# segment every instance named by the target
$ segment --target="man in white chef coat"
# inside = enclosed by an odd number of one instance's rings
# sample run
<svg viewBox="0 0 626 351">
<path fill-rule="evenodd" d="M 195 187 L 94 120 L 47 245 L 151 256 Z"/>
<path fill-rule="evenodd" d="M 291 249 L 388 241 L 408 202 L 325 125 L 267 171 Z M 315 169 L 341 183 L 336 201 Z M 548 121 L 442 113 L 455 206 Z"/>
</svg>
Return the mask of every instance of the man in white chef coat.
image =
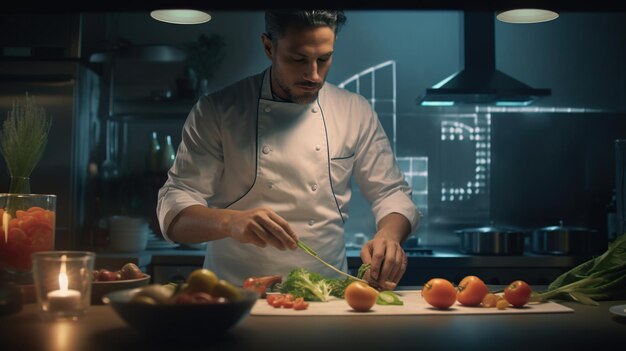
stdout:
<svg viewBox="0 0 626 351">
<path fill-rule="evenodd" d="M 330 278 L 338 275 L 296 247 L 296 241 L 300 240 L 317 252 L 321 258 L 343 271 L 347 271 L 344 231 L 351 191 L 350 181 L 353 176 L 365 197 L 370 201 L 378 230 L 360 251 L 363 263 L 371 263 L 371 281 L 398 283 L 406 269 L 407 259 L 401 243 L 418 227 L 420 215 L 411 199 L 411 190 L 396 162 L 388 140 L 375 112 L 363 97 L 325 82 L 332 60 L 336 35 L 346 19 L 342 11 L 268 11 L 265 16 L 267 30 L 261 37 L 265 53 L 272 63 L 268 69 L 200 99 L 189 114 L 182 132 L 182 138 L 173 167 L 169 170 L 168 179 L 159 192 L 157 212 L 162 232 L 169 240 L 188 243 L 208 242 L 204 266 L 231 283 L 241 285 L 247 277 L 280 274 L 285 276 L 293 269 L 302 267 Z"/>
</svg>

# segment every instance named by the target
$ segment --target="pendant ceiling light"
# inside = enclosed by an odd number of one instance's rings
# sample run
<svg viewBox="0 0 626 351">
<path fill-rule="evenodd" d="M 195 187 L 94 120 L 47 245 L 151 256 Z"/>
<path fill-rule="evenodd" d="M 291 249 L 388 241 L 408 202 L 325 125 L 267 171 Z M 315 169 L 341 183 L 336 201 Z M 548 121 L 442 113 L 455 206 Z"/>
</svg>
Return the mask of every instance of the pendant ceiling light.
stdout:
<svg viewBox="0 0 626 351">
<path fill-rule="evenodd" d="M 530 23 L 537 23 L 550 21 L 558 18 L 559 14 L 553 11 L 542 9 L 511 9 L 513 10 L 502 11 L 496 14 L 496 18 L 502 22 L 523 24 Z"/>
<path fill-rule="evenodd" d="M 211 20 L 211 15 L 207 12 L 191 9 L 162 9 L 158 10 L 155 10 L 150 13 L 151 17 L 159 21 L 175 24 L 198 24 L 205 23 Z"/>
</svg>

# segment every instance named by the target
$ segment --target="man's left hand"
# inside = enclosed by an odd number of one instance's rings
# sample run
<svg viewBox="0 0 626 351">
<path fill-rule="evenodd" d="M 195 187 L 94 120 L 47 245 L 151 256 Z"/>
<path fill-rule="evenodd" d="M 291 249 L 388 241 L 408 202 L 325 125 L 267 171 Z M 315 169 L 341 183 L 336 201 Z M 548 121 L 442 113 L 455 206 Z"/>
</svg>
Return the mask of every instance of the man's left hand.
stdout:
<svg viewBox="0 0 626 351">
<path fill-rule="evenodd" d="M 371 263 L 370 274 L 370 281 L 377 285 L 385 290 L 392 290 L 395 288 L 405 272 L 407 267 L 407 257 L 401 245 L 398 241 L 376 234 L 374 238 L 366 243 L 362 248 L 360 254 L 363 263 Z"/>
</svg>

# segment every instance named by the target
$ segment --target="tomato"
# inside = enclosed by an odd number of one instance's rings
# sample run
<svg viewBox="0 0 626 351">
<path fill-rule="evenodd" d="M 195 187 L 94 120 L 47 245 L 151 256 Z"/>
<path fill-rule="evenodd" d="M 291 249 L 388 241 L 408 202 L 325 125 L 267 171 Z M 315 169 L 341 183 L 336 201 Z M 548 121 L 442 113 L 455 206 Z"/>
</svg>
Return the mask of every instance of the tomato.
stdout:
<svg viewBox="0 0 626 351">
<path fill-rule="evenodd" d="M 308 308 L 309 304 L 309 303 L 304 301 L 304 298 L 300 297 L 299 297 L 295 299 L 294 304 L 293 306 L 294 310 L 304 310 Z"/>
<path fill-rule="evenodd" d="M 189 275 L 186 281 L 187 285 L 186 291 L 191 293 L 193 292 L 197 292 L 212 293 L 213 288 L 217 285 L 218 281 L 217 275 L 213 272 L 207 269 L 196 269 Z"/>
<path fill-rule="evenodd" d="M 114 281 L 118 280 L 116 271 L 115 273 L 106 269 L 103 269 L 99 270 L 97 275 L 96 277 L 96 281 Z"/>
<path fill-rule="evenodd" d="M 32 265 L 31 254 L 40 251 L 52 250 L 54 245 L 54 223 L 55 213 L 38 207 L 33 207 L 26 210 L 16 210 L 15 217 L 9 216 L 2 208 L 0 220 L 3 229 L 0 230 L 2 241 L 0 244 L 0 259 L 9 268 L 15 270 L 30 270 Z M 5 239 L 4 225 L 9 228 Z M 8 219 L 8 223 L 3 222 Z"/>
<path fill-rule="evenodd" d="M 288 308 L 294 308 L 297 301 L 302 300 L 299 302 L 300 304 L 304 301 L 303 298 L 296 298 L 294 301 L 294 296 L 289 293 L 285 294 L 271 294 L 267 295 L 266 299 L 268 304 L 276 308 L 281 308 L 279 307 Z"/>
<path fill-rule="evenodd" d="M 210 292 L 210 294 L 216 297 L 222 297 L 229 301 L 231 301 L 239 299 L 240 295 L 235 286 L 228 282 L 224 280 L 219 280 L 214 286 Z"/>
<path fill-rule="evenodd" d="M 517 307 L 521 307 L 525 305 L 529 300 L 532 293 L 531 287 L 525 282 L 521 280 L 517 280 L 512 283 L 504 289 L 504 297 L 512 306 Z"/>
<path fill-rule="evenodd" d="M 269 295 L 267 300 L 270 305 L 276 308 L 278 308 L 282 307 L 283 302 L 285 298 L 284 299 L 284 295 L 280 294 L 275 294 L 277 295 L 271 295 L 271 299 Z"/>
<path fill-rule="evenodd" d="M 294 304 L 294 300 L 292 295 L 290 294 L 285 294 L 284 297 L 282 305 L 283 308 L 293 308 Z"/>
<path fill-rule="evenodd" d="M 503 298 L 501 299 L 499 299 L 496 303 L 496 308 L 499 310 L 503 310 L 507 308 L 509 304 L 507 300 Z"/>
<path fill-rule="evenodd" d="M 482 301 L 481 303 L 483 307 L 487 307 L 489 308 L 496 307 L 497 301 L 499 300 L 499 296 L 496 295 L 492 293 L 489 293 L 484 296 Z"/>
<path fill-rule="evenodd" d="M 433 278 L 426 283 L 422 289 L 421 293 L 427 303 L 438 309 L 447 309 L 455 303 L 457 296 L 456 290 L 453 284 L 448 280 L 441 278 Z"/>
<path fill-rule="evenodd" d="M 345 290 L 344 297 L 347 303 L 356 311 L 361 312 L 365 312 L 371 309 L 374 305 L 378 296 L 378 291 L 366 284 L 359 281 L 354 281 L 348 285 L 348 286 Z"/>
<path fill-rule="evenodd" d="M 268 304 L 273 306 L 274 305 L 274 301 L 279 297 L 283 295 L 279 294 L 268 294 L 266 298 L 266 300 Z"/>
<path fill-rule="evenodd" d="M 477 306 L 481 303 L 483 299 L 489 292 L 488 288 L 483 281 L 479 278 L 475 276 L 467 276 L 461 280 L 457 287 L 457 301 L 463 305 L 470 306 Z"/>
</svg>

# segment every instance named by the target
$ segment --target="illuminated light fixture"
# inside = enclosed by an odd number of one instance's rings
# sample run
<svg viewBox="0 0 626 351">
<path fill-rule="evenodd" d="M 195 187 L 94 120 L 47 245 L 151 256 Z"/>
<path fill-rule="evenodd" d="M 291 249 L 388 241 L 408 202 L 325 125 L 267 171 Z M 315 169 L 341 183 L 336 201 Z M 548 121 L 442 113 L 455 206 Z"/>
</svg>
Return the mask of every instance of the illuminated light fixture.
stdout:
<svg viewBox="0 0 626 351">
<path fill-rule="evenodd" d="M 503 22 L 509 23 L 522 24 L 537 23 L 550 21 L 555 19 L 559 17 L 558 13 L 553 11 L 542 9 L 514 9 L 500 12 L 496 15 L 497 19 Z"/>
<path fill-rule="evenodd" d="M 453 106 L 455 105 L 454 101 L 422 101 L 421 104 L 423 106 Z"/>
<path fill-rule="evenodd" d="M 529 101 L 498 101 L 496 102 L 496 106 L 505 107 L 527 106 L 531 105 L 533 101 L 531 100 L 527 100 Z"/>
<path fill-rule="evenodd" d="M 160 10 L 155 10 L 150 13 L 151 17 L 159 21 L 174 24 L 198 24 L 205 23 L 211 20 L 211 15 L 207 12 L 197 10 L 189 9 L 162 9 Z"/>
</svg>

